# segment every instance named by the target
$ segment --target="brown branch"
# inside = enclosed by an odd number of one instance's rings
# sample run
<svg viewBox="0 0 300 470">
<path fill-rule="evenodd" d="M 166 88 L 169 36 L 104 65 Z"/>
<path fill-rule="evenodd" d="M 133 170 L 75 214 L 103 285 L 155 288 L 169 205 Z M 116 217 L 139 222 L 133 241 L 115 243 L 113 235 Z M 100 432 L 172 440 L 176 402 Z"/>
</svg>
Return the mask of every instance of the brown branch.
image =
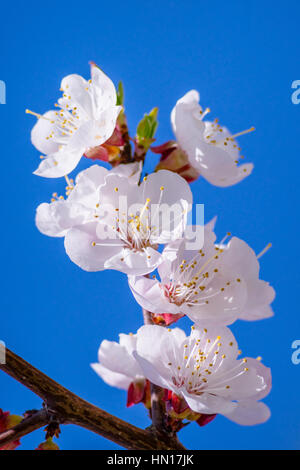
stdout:
<svg viewBox="0 0 300 470">
<path fill-rule="evenodd" d="M 151 317 L 151 313 L 145 309 L 143 307 L 142 312 L 143 312 L 143 316 L 144 324 L 146 325 L 153 325 L 153 322 Z"/>
<path fill-rule="evenodd" d="M 135 145 L 134 152 L 134 156 L 133 154 L 134 161 L 140 161 L 144 162 L 148 149 L 143 145 L 138 143 L 136 139 L 134 141 L 134 147 Z"/>
<path fill-rule="evenodd" d="M 120 162 L 123 163 L 127 163 L 135 161 L 132 155 L 132 152 L 128 127 L 127 120 L 125 113 L 123 108 L 118 118 L 118 122 L 124 143 L 123 148 L 120 155 Z"/>
<path fill-rule="evenodd" d="M 112 441 L 125 448 L 135 450 L 181 450 L 185 448 L 178 440 L 163 433 L 152 433 L 151 431 L 138 428 L 114 416 L 91 404 L 79 397 L 56 382 L 8 349 L 6 349 L 6 364 L 0 364 L 0 369 L 24 385 L 44 400 L 47 408 L 51 409 L 59 423 L 64 424 L 74 424 L 94 432 Z M 15 440 L 17 434 L 13 434 L 8 442 Z M 25 420 L 23 420 L 23 426 L 25 426 Z"/>
<path fill-rule="evenodd" d="M 150 384 L 151 398 L 151 413 L 153 425 L 156 430 L 166 433 L 165 426 L 165 422 L 164 418 L 166 413 L 165 408 L 164 402 L 162 400 L 162 396 L 163 392 L 162 388 L 152 383 Z"/>
</svg>

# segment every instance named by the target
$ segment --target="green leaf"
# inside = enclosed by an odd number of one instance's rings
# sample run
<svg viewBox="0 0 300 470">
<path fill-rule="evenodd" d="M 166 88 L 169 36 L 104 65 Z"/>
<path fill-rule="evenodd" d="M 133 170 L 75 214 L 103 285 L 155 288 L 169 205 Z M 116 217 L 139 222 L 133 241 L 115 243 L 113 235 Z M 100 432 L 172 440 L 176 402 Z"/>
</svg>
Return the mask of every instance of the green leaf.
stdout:
<svg viewBox="0 0 300 470">
<path fill-rule="evenodd" d="M 141 121 L 139 123 L 137 127 L 137 139 L 140 141 L 147 141 L 147 142 L 152 140 L 155 134 L 158 124 L 157 118 L 158 112 L 158 108 L 153 108 L 150 112 L 149 114 L 145 114 Z"/>
<path fill-rule="evenodd" d="M 122 81 L 119 81 L 117 91 L 117 101 L 116 105 L 124 105 L 124 89 Z"/>
<path fill-rule="evenodd" d="M 153 108 L 150 112 L 149 115 L 152 119 L 156 121 L 157 119 L 158 111 L 158 107 Z"/>
</svg>

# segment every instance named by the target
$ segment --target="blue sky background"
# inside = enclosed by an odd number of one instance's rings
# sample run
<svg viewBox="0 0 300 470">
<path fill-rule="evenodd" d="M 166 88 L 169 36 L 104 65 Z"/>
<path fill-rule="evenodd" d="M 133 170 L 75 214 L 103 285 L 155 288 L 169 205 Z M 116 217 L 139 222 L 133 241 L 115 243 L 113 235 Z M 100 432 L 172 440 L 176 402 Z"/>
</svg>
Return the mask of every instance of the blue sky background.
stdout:
<svg viewBox="0 0 300 470">
<path fill-rule="evenodd" d="M 179 434 L 186 447 L 196 449 L 300 449 L 300 414 L 299 401 L 300 367 L 291 363 L 291 343 L 300 337 L 299 310 L 299 258 L 297 240 L 299 209 L 300 142 L 299 137 L 300 107 L 291 103 L 291 81 L 300 79 L 299 60 L 299 2 L 292 0 L 288 2 L 260 1 L 198 1 L 108 2 L 91 0 L 87 3 L 54 0 L 50 2 L 5 2 L 1 7 L 0 45 L 1 49 L 0 78 L 7 84 L 7 105 L 0 105 L 1 139 L 1 257 L 0 338 L 14 351 L 77 394 L 110 412 L 139 426 L 145 427 L 149 421 L 142 406 L 125 409 L 126 393 L 104 385 L 88 365 L 96 360 L 98 346 L 104 338 L 115 340 L 119 332 L 135 331 L 142 322 L 140 310 L 129 292 L 125 275 L 110 271 L 93 274 L 82 271 L 66 257 L 62 239 L 49 238 L 40 234 L 34 224 L 35 207 L 41 202 L 49 200 L 53 191 L 63 192 L 65 181 L 43 179 L 31 174 L 39 162 L 39 154 L 30 143 L 30 132 L 35 120 L 23 112 L 27 107 L 41 113 L 51 108 L 59 95 L 60 80 L 67 74 L 78 73 L 89 79 L 88 60 L 96 61 L 115 82 L 122 78 L 125 86 L 127 115 L 132 132 L 145 111 L 158 105 L 160 126 L 157 135 L 157 144 L 173 137 L 169 122 L 169 114 L 176 100 L 193 87 L 200 91 L 203 105 L 211 107 L 212 115 L 234 132 L 255 126 L 257 131 L 240 139 L 243 152 L 255 165 L 254 174 L 239 185 L 225 189 L 213 187 L 201 179 L 192 185 L 195 201 L 205 204 L 206 221 L 218 214 L 217 232 L 220 238 L 228 231 L 244 239 L 258 252 L 271 240 L 273 247 L 262 259 L 261 276 L 275 287 L 278 294 L 274 303 L 275 317 L 270 320 L 252 323 L 238 322 L 232 327 L 243 353 L 254 356 L 261 355 L 265 364 L 273 368 L 273 391 L 266 400 L 272 411 L 272 418 L 265 424 L 254 427 L 241 427 L 220 416 L 203 429 L 191 424 Z M 0 372 L 0 408 L 18 413 L 41 406 L 41 399 Z M 82 429 L 65 426 L 58 443 L 62 449 L 117 449 L 115 444 Z M 39 431 L 23 439 L 22 449 L 34 449 L 44 437 Z M 158 160 L 156 156 L 148 154 L 149 168 Z"/>
</svg>

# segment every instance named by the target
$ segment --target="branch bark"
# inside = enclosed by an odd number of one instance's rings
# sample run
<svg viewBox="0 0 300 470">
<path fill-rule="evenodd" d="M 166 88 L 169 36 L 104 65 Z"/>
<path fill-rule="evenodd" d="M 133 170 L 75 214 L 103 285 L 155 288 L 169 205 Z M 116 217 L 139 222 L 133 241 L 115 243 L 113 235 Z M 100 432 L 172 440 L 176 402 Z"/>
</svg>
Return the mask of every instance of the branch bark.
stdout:
<svg viewBox="0 0 300 470">
<path fill-rule="evenodd" d="M 169 436 L 164 433 L 155 432 L 138 428 L 120 419 L 89 403 L 62 386 L 37 369 L 20 357 L 8 349 L 6 349 L 6 364 L 0 364 L 0 369 L 24 385 L 44 400 L 47 407 L 51 408 L 51 413 L 55 413 L 56 419 L 62 424 L 72 424 L 80 426 L 104 437 L 127 449 L 138 450 L 182 450 L 186 448 L 178 441 L 176 437 Z M 3 432 L 0 436 L 1 444 L 6 438 L 6 443 L 14 440 L 19 437 L 48 423 L 41 421 L 35 426 L 27 420 L 28 427 L 26 432 L 25 419 L 19 425 L 23 425 L 22 429 L 14 429 L 15 433 L 11 433 L 9 436 L 3 437 Z M 23 433 L 19 435 L 18 432 Z"/>
</svg>

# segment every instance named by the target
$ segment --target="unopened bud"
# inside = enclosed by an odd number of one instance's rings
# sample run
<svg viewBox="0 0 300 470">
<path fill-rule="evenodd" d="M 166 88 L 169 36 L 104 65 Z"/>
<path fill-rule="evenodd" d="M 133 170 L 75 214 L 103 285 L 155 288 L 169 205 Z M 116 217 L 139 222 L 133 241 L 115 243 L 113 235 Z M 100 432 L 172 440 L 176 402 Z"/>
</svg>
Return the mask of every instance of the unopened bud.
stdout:
<svg viewBox="0 0 300 470">
<path fill-rule="evenodd" d="M 46 441 L 42 442 L 35 450 L 60 450 L 58 445 L 55 443 L 53 441 L 51 437 L 49 437 Z"/>
</svg>

